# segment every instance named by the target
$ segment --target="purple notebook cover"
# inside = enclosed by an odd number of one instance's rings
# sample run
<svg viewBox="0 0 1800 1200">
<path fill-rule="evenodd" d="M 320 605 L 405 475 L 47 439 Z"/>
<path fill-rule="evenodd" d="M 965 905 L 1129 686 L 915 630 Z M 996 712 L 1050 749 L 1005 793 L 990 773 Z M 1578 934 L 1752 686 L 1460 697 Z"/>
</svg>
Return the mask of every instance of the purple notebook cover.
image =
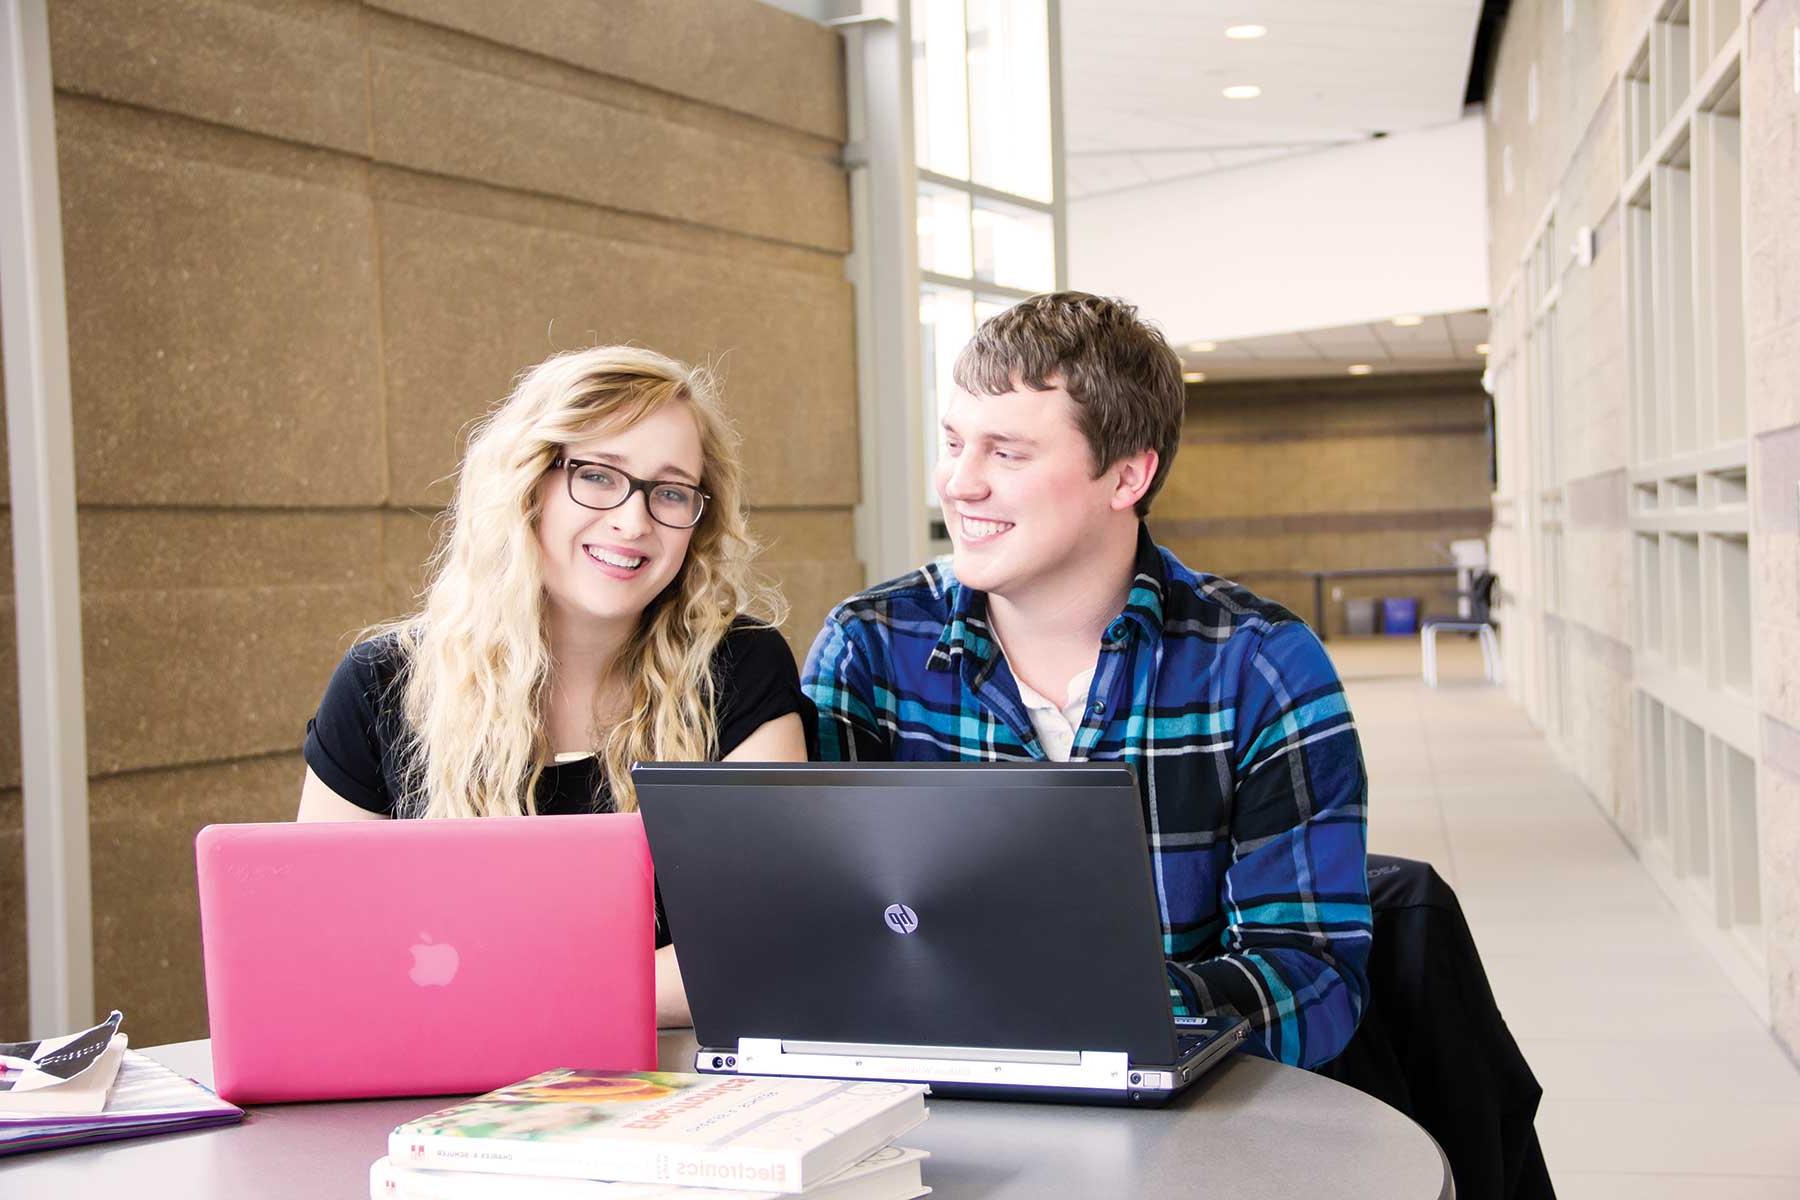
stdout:
<svg viewBox="0 0 1800 1200">
<path fill-rule="evenodd" d="M 231 1124 L 243 1119 L 243 1110 L 218 1098 L 210 1089 L 139 1053 L 128 1051 L 103 1113 L 75 1116 L 63 1114 L 0 1119 L 0 1156 L 53 1147 L 76 1145 Z"/>
</svg>

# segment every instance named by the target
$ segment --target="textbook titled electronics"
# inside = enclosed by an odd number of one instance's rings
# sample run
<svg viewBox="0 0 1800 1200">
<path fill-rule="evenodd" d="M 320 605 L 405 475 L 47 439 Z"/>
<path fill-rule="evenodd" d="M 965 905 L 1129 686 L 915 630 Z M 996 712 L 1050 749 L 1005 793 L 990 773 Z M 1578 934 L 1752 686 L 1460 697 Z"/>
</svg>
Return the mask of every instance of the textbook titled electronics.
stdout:
<svg viewBox="0 0 1800 1200">
<path fill-rule="evenodd" d="M 626 1183 L 551 1177 L 507 1176 L 503 1178 L 461 1171 L 421 1170 L 397 1167 L 386 1156 L 371 1166 L 370 1200 L 558 1200 L 671 1200 L 699 1196 L 712 1200 L 774 1200 L 780 1192 L 709 1189 L 702 1191 L 677 1185 Z M 913 1200 L 932 1191 L 922 1183 L 921 1166 L 927 1154 L 920 1150 L 889 1146 L 806 1189 L 807 1200 Z"/>
<path fill-rule="evenodd" d="M 916 1084 L 748 1076 L 718 1077 L 666 1072 L 605 1072 L 559 1068 L 399 1126 L 389 1137 L 388 1158 L 395 1167 L 573 1178 L 796 1194 L 870 1155 L 925 1119 L 924 1088 Z"/>
</svg>

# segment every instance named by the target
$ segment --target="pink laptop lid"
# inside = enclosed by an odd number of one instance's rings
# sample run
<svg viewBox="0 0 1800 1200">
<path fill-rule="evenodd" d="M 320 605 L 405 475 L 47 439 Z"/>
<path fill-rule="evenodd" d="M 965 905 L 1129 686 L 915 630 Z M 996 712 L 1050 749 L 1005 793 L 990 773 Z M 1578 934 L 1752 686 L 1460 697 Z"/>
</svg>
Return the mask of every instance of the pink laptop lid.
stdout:
<svg viewBox="0 0 1800 1200">
<path fill-rule="evenodd" d="M 651 864 L 640 818 L 635 813 L 582 816 L 217 825 L 202 829 L 195 842 L 215 1088 L 227 1100 L 255 1102 L 483 1092 L 557 1066 L 641 1071 L 656 1067 Z"/>
</svg>

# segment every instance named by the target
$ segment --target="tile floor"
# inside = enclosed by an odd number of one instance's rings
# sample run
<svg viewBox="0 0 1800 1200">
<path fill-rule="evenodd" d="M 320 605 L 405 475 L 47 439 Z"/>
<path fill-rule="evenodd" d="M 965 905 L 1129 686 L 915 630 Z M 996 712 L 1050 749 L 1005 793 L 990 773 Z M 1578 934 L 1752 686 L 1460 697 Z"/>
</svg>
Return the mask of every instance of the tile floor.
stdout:
<svg viewBox="0 0 1800 1200">
<path fill-rule="evenodd" d="M 1503 690 L 1483 684 L 1472 645 L 1445 638 L 1441 687 L 1434 692 L 1419 680 L 1417 643 L 1407 638 L 1331 642 L 1360 729 L 1371 780 L 1371 850 L 1429 860 L 1459 893 L 1503 1013 L 1545 1090 L 1536 1125 L 1560 1200 L 1695 1198 L 1699 1200 L 1800 1199 L 1800 1071 L 1697 942 L 1593 801 Z"/>
</svg>

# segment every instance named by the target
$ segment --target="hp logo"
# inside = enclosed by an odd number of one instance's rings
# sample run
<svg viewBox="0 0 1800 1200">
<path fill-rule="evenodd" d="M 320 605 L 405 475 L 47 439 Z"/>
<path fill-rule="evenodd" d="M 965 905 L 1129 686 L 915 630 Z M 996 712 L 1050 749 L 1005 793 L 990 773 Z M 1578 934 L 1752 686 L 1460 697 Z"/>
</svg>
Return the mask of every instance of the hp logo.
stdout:
<svg viewBox="0 0 1800 1200">
<path fill-rule="evenodd" d="M 890 930 L 902 934 L 911 934 L 916 932 L 919 923 L 916 913 L 905 904 L 895 904 L 889 906 L 884 913 L 885 922 Z"/>
</svg>

